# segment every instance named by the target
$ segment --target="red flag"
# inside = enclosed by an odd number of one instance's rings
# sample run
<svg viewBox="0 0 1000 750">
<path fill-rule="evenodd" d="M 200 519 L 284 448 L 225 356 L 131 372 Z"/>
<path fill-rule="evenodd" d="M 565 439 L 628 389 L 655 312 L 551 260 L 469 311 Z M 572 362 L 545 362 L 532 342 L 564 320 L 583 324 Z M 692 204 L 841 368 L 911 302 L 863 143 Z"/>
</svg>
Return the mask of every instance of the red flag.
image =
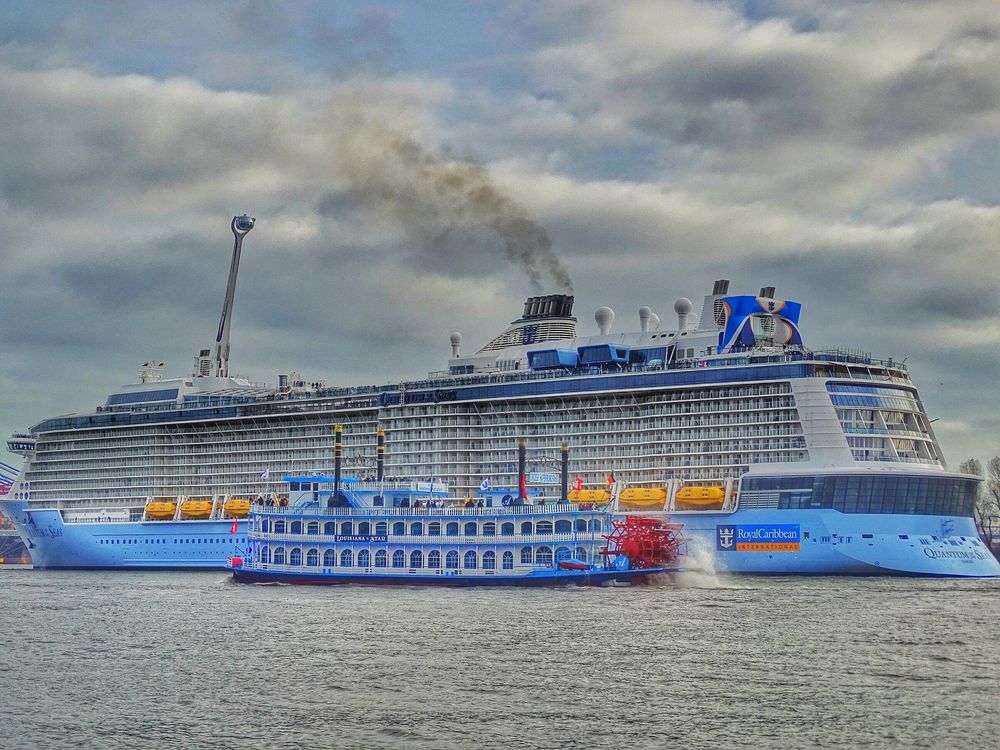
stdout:
<svg viewBox="0 0 1000 750">
<path fill-rule="evenodd" d="M 527 498 L 526 475 L 522 474 L 520 480 L 521 496 Z"/>
<path fill-rule="evenodd" d="M 581 477 L 580 476 L 576 476 L 575 481 L 575 488 L 578 493 L 581 490 L 583 485 L 583 481 Z"/>
<path fill-rule="evenodd" d="M 234 521 L 231 528 L 229 533 L 232 534 L 236 534 L 238 531 L 238 519 L 234 519 Z"/>
<path fill-rule="evenodd" d="M 614 483 L 616 481 L 613 472 L 609 474 L 607 478 L 607 482 L 609 485 Z"/>
</svg>

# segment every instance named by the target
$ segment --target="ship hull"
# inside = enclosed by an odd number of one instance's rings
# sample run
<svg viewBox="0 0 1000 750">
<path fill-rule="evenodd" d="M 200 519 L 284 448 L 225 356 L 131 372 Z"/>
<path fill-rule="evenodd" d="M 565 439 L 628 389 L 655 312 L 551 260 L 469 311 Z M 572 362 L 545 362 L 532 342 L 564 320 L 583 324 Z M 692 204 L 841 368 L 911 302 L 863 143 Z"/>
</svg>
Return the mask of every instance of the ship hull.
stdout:
<svg viewBox="0 0 1000 750">
<path fill-rule="evenodd" d="M 693 512 L 672 514 L 672 520 L 683 524 L 690 548 L 687 566 L 711 564 L 717 571 L 738 574 L 805 575 L 883 575 L 965 577 L 992 577 L 1000 575 L 1000 564 L 979 539 L 971 518 L 946 516 L 842 513 L 834 510 L 769 510 L 747 509 L 731 513 Z M 232 557 L 244 555 L 246 540 L 243 521 L 231 535 L 232 521 L 173 521 L 117 523 L 64 523 L 59 510 L 30 510 L 17 501 L 3 501 L 3 509 L 22 535 L 36 568 L 109 569 L 226 569 Z M 725 546 L 732 532 L 732 546 Z M 750 540 L 739 542 L 740 533 Z"/>
<path fill-rule="evenodd" d="M 283 570 L 282 571 L 234 568 L 233 580 L 240 583 L 280 583 L 294 585 L 408 585 L 454 587 L 541 587 L 564 586 L 600 586 L 636 583 L 647 583 L 657 575 L 675 572 L 667 569 L 642 570 L 536 571 L 529 574 L 515 575 L 412 574 L 367 574 L 315 573 Z"/>
</svg>

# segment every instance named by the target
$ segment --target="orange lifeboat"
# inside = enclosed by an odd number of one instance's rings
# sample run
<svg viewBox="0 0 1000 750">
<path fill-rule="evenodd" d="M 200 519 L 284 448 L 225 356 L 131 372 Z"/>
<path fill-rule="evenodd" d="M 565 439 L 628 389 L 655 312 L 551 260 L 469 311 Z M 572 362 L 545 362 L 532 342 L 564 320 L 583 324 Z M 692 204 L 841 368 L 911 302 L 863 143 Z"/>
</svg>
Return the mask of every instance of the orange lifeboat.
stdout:
<svg viewBox="0 0 1000 750">
<path fill-rule="evenodd" d="M 145 515 L 147 519 L 154 520 L 172 520 L 175 516 L 177 505 L 176 500 L 161 498 L 155 498 L 146 503 L 145 510 Z"/>
<path fill-rule="evenodd" d="M 675 498 L 675 503 L 678 508 L 689 510 L 718 510 L 723 507 L 725 500 L 725 488 L 717 486 L 686 486 L 677 491 Z"/>
<path fill-rule="evenodd" d="M 232 518 L 246 518 L 249 512 L 250 502 L 249 498 L 230 498 L 225 501 L 223 508 L 225 515 Z"/>
<path fill-rule="evenodd" d="M 663 508 L 666 498 L 666 491 L 662 488 L 637 488 L 626 488 L 619 497 L 619 508 L 626 510 L 655 510 Z"/>
<path fill-rule="evenodd" d="M 210 517 L 212 512 L 213 504 L 212 500 L 208 498 L 187 498 L 181 505 L 181 517 L 187 519 L 206 519 Z"/>
<path fill-rule="evenodd" d="M 610 501 L 610 491 L 606 489 L 582 489 L 580 490 L 570 490 L 568 498 L 571 502 L 582 503 L 598 502 L 599 503 Z"/>
</svg>

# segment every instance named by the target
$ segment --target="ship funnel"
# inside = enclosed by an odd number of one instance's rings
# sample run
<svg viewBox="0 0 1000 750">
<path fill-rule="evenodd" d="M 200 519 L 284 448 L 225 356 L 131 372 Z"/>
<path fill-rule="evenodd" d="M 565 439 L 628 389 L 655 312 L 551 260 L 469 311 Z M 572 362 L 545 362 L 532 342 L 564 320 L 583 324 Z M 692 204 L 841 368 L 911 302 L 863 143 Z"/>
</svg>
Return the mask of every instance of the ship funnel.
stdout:
<svg viewBox="0 0 1000 750">
<path fill-rule="evenodd" d="M 728 279 L 719 279 L 714 282 L 712 294 L 715 295 L 725 295 L 728 293 L 730 282 Z"/>
<path fill-rule="evenodd" d="M 458 358 L 460 355 L 460 349 L 463 337 L 461 333 L 457 331 L 450 334 L 450 341 L 453 358 Z"/>
<path fill-rule="evenodd" d="M 610 307 L 602 306 L 595 311 L 595 321 L 597 324 L 601 335 L 608 335 L 611 331 L 611 326 L 615 317 L 615 313 Z"/>
</svg>

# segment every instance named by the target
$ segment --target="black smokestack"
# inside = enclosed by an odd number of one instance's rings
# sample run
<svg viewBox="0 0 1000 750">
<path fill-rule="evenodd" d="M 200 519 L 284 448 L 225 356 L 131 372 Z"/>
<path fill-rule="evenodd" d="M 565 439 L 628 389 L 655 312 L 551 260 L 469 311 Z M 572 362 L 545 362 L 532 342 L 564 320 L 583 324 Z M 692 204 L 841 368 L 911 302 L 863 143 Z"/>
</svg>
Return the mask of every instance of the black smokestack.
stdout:
<svg viewBox="0 0 1000 750">
<path fill-rule="evenodd" d="M 384 472 L 385 434 L 384 429 L 379 426 L 377 432 L 376 461 L 376 479 L 379 483 L 383 480 Z"/>
<path fill-rule="evenodd" d="M 527 441 L 524 437 L 518 440 L 518 467 L 519 495 L 522 501 L 526 501 L 527 497 L 526 486 L 526 455 Z"/>
</svg>

